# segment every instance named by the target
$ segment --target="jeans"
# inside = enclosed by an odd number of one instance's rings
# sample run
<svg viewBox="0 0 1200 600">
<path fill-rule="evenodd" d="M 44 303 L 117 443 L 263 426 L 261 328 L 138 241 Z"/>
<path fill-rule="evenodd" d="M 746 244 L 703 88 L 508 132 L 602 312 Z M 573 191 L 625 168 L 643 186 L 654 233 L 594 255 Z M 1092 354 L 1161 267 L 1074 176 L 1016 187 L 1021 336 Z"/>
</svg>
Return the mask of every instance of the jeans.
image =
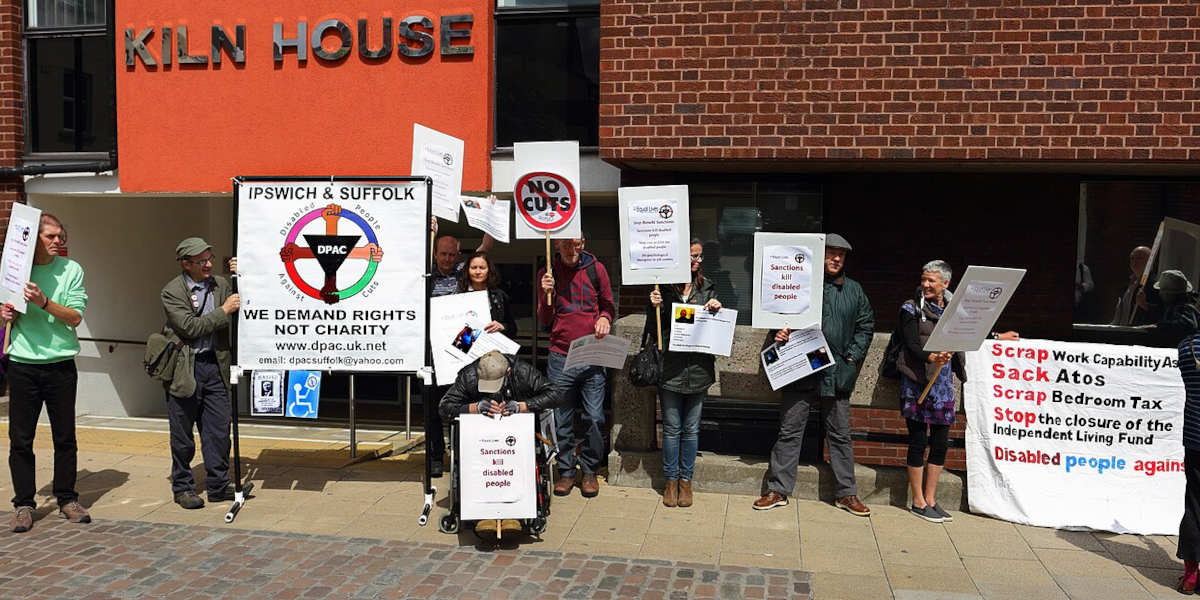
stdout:
<svg viewBox="0 0 1200 600">
<path fill-rule="evenodd" d="M 12 500 L 15 507 L 23 506 L 36 507 L 35 457 L 32 445 L 43 403 L 48 413 L 54 449 L 53 493 L 60 506 L 78 500 L 75 488 L 77 473 L 77 445 L 75 431 L 75 407 L 77 382 L 78 378 L 74 359 L 47 364 L 27 364 L 10 361 L 8 373 L 10 386 L 9 427 L 10 448 L 9 463 L 15 494 Z"/>
<path fill-rule="evenodd" d="M 194 479 L 191 463 L 195 455 L 193 428 L 198 430 L 206 476 L 205 482 L 208 493 L 217 495 L 231 483 L 229 474 L 231 406 L 228 392 L 215 359 L 198 356 L 194 363 L 195 391 L 190 397 L 177 397 L 168 393 L 166 402 L 170 433 L 172 493 L 194 491 Z"/>
<path fill-rule="evenodd" d="M 835 494 L 838 498 L 857 494 L 854 470 L 853 445 L 850 437 L 849 408 L 849 396 L 845 394 L 837 397 L 815 398 L 815 391 L 784 391 L 781 405 L 780 434 L 771 452 L 767 480 L 767 488 L 785 496 L 790 496 L 794 489 L 803 438 L 812 403 L 819 401 L 821 412 L 824 418 L 830 457 L 830 465 L 835 477 Z"/>
<path fill-rule="evenodd" d="M 596 473 L 603 457 L 605 448 L 603 436 L 604 418 L 603 406 L 606 382 L 605 368 L 595 365 L 577 366 L 565 371 L 566 355 L 551 352 L 548 358 L 547 375 L 557 392 L 562 395 L 562 405 L 555 412 L 558 441 L 558 469 L 561 476 L 574 477 L 577 463 L 585 475 L 592 475 Z M 575 450 L 577 443 L 574 425 L 575 412 L 582 408 L 580 416 L 585 430 L 585 441 L 582 452 L 576 457 Z"/>
<path fill-rule="evenodd" d="M 666 480 L 692 480 L 694 472 L 694 465 L 698 447 L 698 437 L 702 406 L 706 395 L 704 392 L 684 394 L 667 390 L 659 387 L 659 397 L 661 402 L 663 426 L 662 448 L 664 476 Z"/>
</svg>

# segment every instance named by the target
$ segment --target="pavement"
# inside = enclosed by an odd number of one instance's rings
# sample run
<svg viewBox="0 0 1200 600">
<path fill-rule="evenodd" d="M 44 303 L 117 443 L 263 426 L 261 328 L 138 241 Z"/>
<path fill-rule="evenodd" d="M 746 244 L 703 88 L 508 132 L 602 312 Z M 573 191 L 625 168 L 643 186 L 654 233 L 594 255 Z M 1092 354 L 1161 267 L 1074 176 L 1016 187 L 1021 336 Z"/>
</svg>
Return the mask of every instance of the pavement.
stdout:
<svg viewBox="0 0 1200 600">
<path fill-rule="evenodd" d="M 910 599 L 1170 598 L 1181 564 L 1175 557 L 1176 538 L 1065 531 L 1024 526 L 953 510 L 954 522 L 931 525 L 897 506 L 873 505 L 871 518 L 856 517 L 822 502 L 794 500 L 787 506 L 763 512 L 751 510 L 752 496 L 700 492 L 693 508 L 665 508 L 657 491 L 603 484 L 599 496 L 555 498 L 546 532 L 539 538 L 522 536 L 488 544 L 466 531 L 451 536 L 438 531 L 436 518 L 446 510 L 445 479 L 439 480 L 439 506 L 425 528 L 416 523 L 422 503 L 421 454 L 376 452 L 351 460 L 343 431 L 308 436 L 244 435 L 241 450 L 255 493 L 232 525 L 222 523 L 227 502 L 188 512 L 171 503 L 166 427 L 107 422 L 99 426 L 79 425 L 79 491 L 96 522 L 72 525 L 57 518 L 50 493 L 51 459 L 48 427 L 38 431 L 39 519 L 29 534 L 0 533 L 0 598 L 53 597 L 119 598 L 142 597 L 240 597 L 382 598 L 399 597 L 547 597 Z M 5 477 L 0 495 L 13 493 Z M 197 480 L 204 473 L 197 456 Z"/>
</svg>

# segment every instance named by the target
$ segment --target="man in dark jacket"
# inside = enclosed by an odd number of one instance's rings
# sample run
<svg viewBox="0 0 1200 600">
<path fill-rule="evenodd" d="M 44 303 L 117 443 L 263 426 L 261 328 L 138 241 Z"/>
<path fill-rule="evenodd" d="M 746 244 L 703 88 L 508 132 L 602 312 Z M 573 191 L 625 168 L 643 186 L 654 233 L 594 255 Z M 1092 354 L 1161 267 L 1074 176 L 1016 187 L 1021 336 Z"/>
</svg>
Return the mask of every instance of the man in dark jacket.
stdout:
<svg viewBox="0 0 1200 600">
<path fill-rule="evenodd" d="M 816 381 L 803 379 L 783 388 L 780 433 L 771 453 L 767 478 L 767 492 L 753 504 L 755 509 L 764 510 L 786 505 L 794 487 L 803 438 L 812 401 L 818 398 L 825 421 L 831 467 L 835 476 L 835 506 L 859 516 L 868 516 L 871 512 L 857 497 L 852 442 L 850 438 L 850 396 L 873 335 L 874 313 L 860 284 L 844 275 L 845 257 L 852 247 L 841 235 L 829 234 L 826 239 L 822 319 L 822 331 L 835 360 L 833 365 L 818 374 Z M 786 342 L 791 330 L 783 329 L 775 333 L 775 341 Z"/>
<path fill-rule="evenodd" d="M 240 296 L 232 291 L 230 280 L 213 274 L 214 259 L 211 245 L 196 236 L 180 242 L 175 251 L 182 272 L 167 283 L 160 293 L 166 321 L 163 331 L 170 341 L 185 345 L 172 382 L 167 386 L 166 403 L 169 422 L 172 461 L 171 478 L 174 501 L 187 510 L 201 508 L 205 502 L 195 493 L 191 464 L 195 451 L 193 428 L 199 429 L 206 476 L 207 497 L 210 502 L 234 500 L 234 488 L 229 476 L 230 430 L 231 412 L 229 378 L 232 356 L 230 350 L 230 325 L 240 306 Z"/>
<path fill-rule="evenodd" d="M 460 370 L 455 380 L 440 402 L 439 411 L 443 419 L 448 421 L 460 414 L 482 414 L 495 417 L 524 412 L 534 412 L 555 408 L 560 402 L 560 396 L 548 380 L 530 365 L 512 356 L 507 356 L 493 350 Z M 485 534 L 496 535 L 497 520 L 484 520 L 478 522 L 475 528 L 476 534 L 482 538 Z M 499 521 L 500 535 L 520 532 L 520 523 L 512 518 Z"/>
</svg>

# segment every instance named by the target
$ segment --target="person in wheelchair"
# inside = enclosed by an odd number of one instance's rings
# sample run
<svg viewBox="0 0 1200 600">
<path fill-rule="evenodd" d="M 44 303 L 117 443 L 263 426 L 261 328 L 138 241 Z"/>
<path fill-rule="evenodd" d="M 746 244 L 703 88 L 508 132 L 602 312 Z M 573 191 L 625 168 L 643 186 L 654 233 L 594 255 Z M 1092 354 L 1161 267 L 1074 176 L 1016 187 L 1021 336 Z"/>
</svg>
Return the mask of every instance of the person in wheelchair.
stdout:
<svg viewBox="0 0 1200 600">
<path fill-rule="evenodd" d="M 557 407 L 561 402 L 561 397 L 547 378 L 529 364 L 516 358 L 494 350 L 485 354 L 476 361 L 464 367 L 458 374 L 454 383 L 444 395 L 439 405 L 439 411 L 444 420 L 450 422 L 459 414 L 482 414 L 495 418 L 523 412 L 535 413 Z M 476 534 L 482 538 L 484 533 L 497 535 L 497 523 L 494 519 L 477 522 L 475 529 Z M 520 532 L 523 526 L 515 519 L 503 519 L 499 525 L 501 535 Z"/>
</svg>

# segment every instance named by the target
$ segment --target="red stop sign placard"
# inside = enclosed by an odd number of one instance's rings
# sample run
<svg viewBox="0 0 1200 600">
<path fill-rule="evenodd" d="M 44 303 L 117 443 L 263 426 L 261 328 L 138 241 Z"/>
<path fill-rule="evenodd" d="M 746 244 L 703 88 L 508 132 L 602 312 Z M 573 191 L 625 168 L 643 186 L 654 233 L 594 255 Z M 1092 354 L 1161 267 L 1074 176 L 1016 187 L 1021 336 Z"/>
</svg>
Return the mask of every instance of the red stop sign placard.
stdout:
<svg viewBox="0 0 1200 600">
<path fill-rule="evenodd" d="M 578 198 L 575 189 L 564 176 L 548 172 L 533 172 L 519 177 L 514 190 L 514 197 L 519 213 L 529 226 L 540 231 L 552 231 L 560 229 L 569 223 L 578 209 Z"/>
</svg>

